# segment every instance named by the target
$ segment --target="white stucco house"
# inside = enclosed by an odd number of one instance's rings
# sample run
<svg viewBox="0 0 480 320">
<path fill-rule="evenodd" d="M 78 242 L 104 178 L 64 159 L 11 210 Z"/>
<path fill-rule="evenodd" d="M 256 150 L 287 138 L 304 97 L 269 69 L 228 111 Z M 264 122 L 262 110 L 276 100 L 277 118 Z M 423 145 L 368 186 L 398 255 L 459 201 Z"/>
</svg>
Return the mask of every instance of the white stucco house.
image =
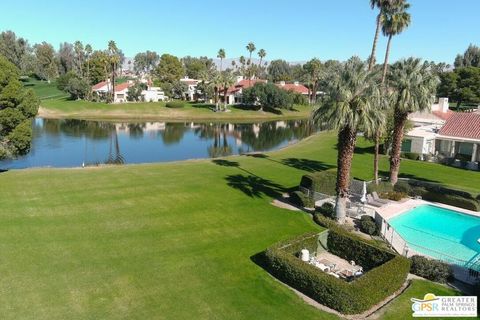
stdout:
<svg viewBox="0 0 480 320">
<path fill-rule="evenodd" d="M 115 85 L 114 90 L 114 98 L 113 103 L 122 103 L 127 102 L 128 88 L 133 85 L 133 82 L 127 80 L 127 82 Z M 108 81 L 103 81 L 97 84 L 92 87 L 92 92 L 97 93 L 100 97 L 104 97 L 111 92 L 112 88 L 110 80 L 106 80 Z"/>
<path fill-rule="evenodd" d="M 191 101 L 196 100 L 197 94 L 197 86 L 200 81 L 201 80 L 191 79 L 187 76 L 181 79 L 180 78 L 180 82 L 185 83 L 187 86 L 187 90 L 184 92 L 186 99 Z"/>
<path fill-rule="evenodd" d="M 163 90 L 159 87 L 148 87 L 147 89 L 142 91 L 141 96 L 142 96 L 142 100 L 146 102 L 155 102 L 162 101 L 166 100 L 165 94 Z"/>
</svg>

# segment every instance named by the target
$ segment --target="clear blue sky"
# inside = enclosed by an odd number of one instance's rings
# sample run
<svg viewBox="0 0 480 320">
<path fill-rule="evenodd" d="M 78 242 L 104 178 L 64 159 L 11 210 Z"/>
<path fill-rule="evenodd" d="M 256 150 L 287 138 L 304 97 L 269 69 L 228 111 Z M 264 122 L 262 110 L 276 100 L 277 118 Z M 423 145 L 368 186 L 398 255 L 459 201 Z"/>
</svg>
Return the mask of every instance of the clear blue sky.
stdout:
<svg viewBox="0 0 480 320">
<path fill-rule="evenodd" d="M 113 39 L 128 57 L 140 51 L 154 50 L 160 53 L 170 53 L 179 56 L 189 55 L 214 57 L 219 48 L 225 48 L 228 58 L 247 54 L 245 46 L 249 41 L 266 50 L 268 60 L 282 58 L 291 61 L 307 60 L 313 57 L 344 60 L 353 55 L 368 58 L 374 33 L 376 12 L 370 9 L 368 0 L 329 1 L 325 0 L 253 0 L 231 1 L 209 0 L 158 1 L 150 0 L 93 0 L 71 1 L 7 0 L 2 2 L 2 12 L 0 20 L 0 30 L 10 29 L 34 43 L 44 41 L 51 42 L 57 49 L 60 42 L 80 40 L 85 43 L 90 43 L 96 49 L 105 48 L 108 40 Z M 408 30 L 392 40 L 392 60 L 409 56 L 415 56 L 430 60 L 452 63 L 456 54 L 464 51 L 471 42 L 480 46 L 480 0 L 410 0 L 411 5 L 412 23 Z M 382 61 L 387 39 L 381 37 L 379 44 L 378 60 Z"/>
</svg>

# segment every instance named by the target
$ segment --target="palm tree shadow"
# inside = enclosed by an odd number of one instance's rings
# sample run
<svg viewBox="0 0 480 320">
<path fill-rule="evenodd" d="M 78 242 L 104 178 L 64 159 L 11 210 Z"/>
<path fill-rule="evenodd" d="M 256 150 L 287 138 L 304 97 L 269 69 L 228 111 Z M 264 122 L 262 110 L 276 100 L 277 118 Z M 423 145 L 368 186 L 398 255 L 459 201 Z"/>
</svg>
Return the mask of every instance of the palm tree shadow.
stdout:
<svg viewBox="0 0 480 320">
<path fill-rule="evenodd" d="M 332 168 L 335 167 L 329 164 L 320 161 L 302 158 L 301 159 L 297 158 L 285 158 L 287 159 L 282 159 L 281 162 L 283 164 L 300 170 L 312 172 L 319 171 L 327 170 Z"/>
<path fill-rule="evenodd" d="M 241 191 L 248 196 L 252 198 L 261 198 L 265 196 L 272 198 L 280 198 L 282 195 L 282 193 L 288 191 L 284 187 L 270 180 L 265 179 L 254 175 L 247 175 L 238 174 L 234 175 L 230 175 L 225 178 L 227 185 L 233 188 Z"/>
</svg>

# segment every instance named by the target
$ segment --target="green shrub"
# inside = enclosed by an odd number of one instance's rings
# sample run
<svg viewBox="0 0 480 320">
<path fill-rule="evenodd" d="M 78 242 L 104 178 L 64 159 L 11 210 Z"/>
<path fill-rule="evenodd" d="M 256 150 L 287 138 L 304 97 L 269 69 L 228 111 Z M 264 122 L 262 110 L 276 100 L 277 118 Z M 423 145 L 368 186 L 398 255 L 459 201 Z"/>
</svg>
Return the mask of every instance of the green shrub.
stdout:
<svg viewBox="0 0 480 320">
<path fill-rule="evenodd" d="M 391 192 L 393 191 L 393 187 L 391 183 L 389 182 L 382 181 L 377 184 L 373 183 L 368 184 L 367 188 L 367 192 L 370 193 L 374 192 L 374 191 L 380 194 L 381 193 Z"/>
<path fill-rule="evenodd" d="M 337 171 L 334 169 L 330 170 L 322 171 L 319 172 L 311 173 L 304 175 L 301 179 L 300 186 L 301 186 L 310 190 L 328 195 L 332 195 L 332 196 L 336 194 L 336 185 Z"/>
<path fill-rule="evenodd" d="M 335 211 L 335 207 L 332 203 L 326 202 L 316 209 L 316 213 L 317 212 L 321 214 L 327 218 L 331 219 L 335 219 L 336 217 Z"/>
<path fill-rule="evenodd" d="M 469 199 L 461 197 L 456 195 L 446 194 L 441 194 L 428 191 L 422 196 L 424 200 L 441 203 L 469 210 L 476 211 L 480 211 L 480 203 L 475 199 Z"/>
<path fill-rule="evenodd" d="M 299 207 L 311 207 L 314 205 L 313 200 L 302 192 L 300 191 L 295 191 L 290 193 L 290 202 L 295 205 Z"/>
<path fill-rule="evenodd" d="M 401 180 L 399 180 L 394 186 L 393 190 L 397 192 L 400 192 L 411 195 L 412 189 L 410 185 L 407 181 Z"/>
<path fill-rule="evenodd" d="M 385 252 L 389 259 L 385 259 L 384 263 L 369 271 L 359 278 L 349 283 L 341 279 L 338 279 L 299 259 L 293 254 L 294 250 L 300 250 L 304 247 L 310 250 L 308 246 L 314 243 L 310 240 L 294 240 L 292 246 L 288 246 L 285 242 L 277 244 L 269 248 L 264 252 L 265 262 L 265 268 L 274 276 L 288 285 L 298 290 L 320 303 L 345 314 L 356 314 L 366 311 L 399 289 L 405 281 L 410 268 L 410 261 L 403 257 Z M 329 251 L 331 245 L 335 247 L 335 243 L 331 242 L 330 233 L 337 234 L 338 238 L 346 237 L 338 234 L 330 229 L 328 240 Z M 348 239 L 354 242 L 361 242 L 363 241 L 353 238 Z M 354 247 L 370 246 L 365 243 Z M 364 263 L 368 259 L 366 255 Z M 374 266 L 374 262 L 368 264 Z M 377 247 L 373 249 L 380 251 Z M 336 237 L 334 241 L 339 241 Z"/>
<path fill-rule="evenodd" d="M 435 183 L 418 180 L 411 179 L 407 182 L 413 187 L 422 187 L 426 189 L 428 191 L 438 193 L 455 195 L 469 199 L 475 199 L 473 195 L 471 193 L 461 190 L 454 189 L 445 187 L 439 184 Z"/>
<path fill-rule="evenodd" d="M 405 152 L 401 154 L 401 157 L 412 160 L 419 160 L 420 158 L 420 154 L 411 152 Z"/>
<path fill-rule="evenodd" d="M 183 108 L 185 105 L 186 104 L 182 101 L 174 100 L 176 101 L 170 101 L 166 103 L 166 107 L 169 108 Z"/>
<path fill-rule="evenodd" d="M 408 197 L 408 195 L 407 194 L 402 192 L 393 191 L 391 192 L 382 193 L 379 195 L 381 198 L 388 199 L 394 201 L 399 201 L 403 199 Z"/>
<path fill-rule="evenodd" d="M 321 214 L 314 214 L 313 218 L 314 222 L 321 226 L 326 228 L 330 228 L 336 226 L 337 224 L 335 220 L 328 218 Z"/>
<path fill-rule="evenodd" d="M 363 216 L 362 216 L 359 223 L 361 231 L 369 235 L 377 235 L 378 233 L 378 229 L 374 219 L 370 216 L 365 215 Z"/>
<path fill-rule="evenodd" d="M 450 266 L 443 262 L 426 258 L 426 257 L 415 255 L 410 258 L 411 262 L 411 273 L 430 280 L 435 282 L 446 283 L 453 276 L 453 272 Z"/>
</svg>

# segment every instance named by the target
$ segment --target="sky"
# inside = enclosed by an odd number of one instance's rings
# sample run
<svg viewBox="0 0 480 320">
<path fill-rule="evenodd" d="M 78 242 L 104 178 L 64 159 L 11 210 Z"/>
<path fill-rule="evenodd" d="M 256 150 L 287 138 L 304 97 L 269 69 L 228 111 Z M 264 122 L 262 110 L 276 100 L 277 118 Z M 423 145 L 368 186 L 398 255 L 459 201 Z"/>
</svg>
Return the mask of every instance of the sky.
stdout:
<svg viewBox="0 0 480 320">
<path fill-rule="evenodd" d="M 249 56 L 244 46 L 250 41 L 267 52 L 266 60 L 283 59 L 290 61 L 305 61 L 312 58 L 345 60 L 354 55 L 366 59 L 370 53 L 375 29 L 375 19 L 377 12 L 371 9 L 368 0 L 348 0 L 338 1 L 316 0 L 252 0 L 232 1 L 210 0 L 113 0 L 90 0 L 74 1 L 2 0 L 2 16 L 0 20 L 0 31 L 10 30 L 27 39 L 32 44 L 44 41 L 52 43 L 56 49 L 62 41 L 73 42 L 77 40 L 90 44 L 96 49 L 105 49 L 109 40 L 114 40 L 127 57 L 132 57 L 138 52 L 149 50 L 176 55 L 182 57 L 187 55 L 215 57 L 219 48 L 224 48 L 228 58 L 235 58 L 241 55 Z M 456 55 L 464 52 L 470 43 L 480 45 L 480 0 L 410 0 L 411 6 L 412 23 L 406 31 L 392 40 L 391 61 L 411 56 L 452 64 Z M 383 61 L 387 38 L 380 37 L 376 61 Z"/>
</svg>

